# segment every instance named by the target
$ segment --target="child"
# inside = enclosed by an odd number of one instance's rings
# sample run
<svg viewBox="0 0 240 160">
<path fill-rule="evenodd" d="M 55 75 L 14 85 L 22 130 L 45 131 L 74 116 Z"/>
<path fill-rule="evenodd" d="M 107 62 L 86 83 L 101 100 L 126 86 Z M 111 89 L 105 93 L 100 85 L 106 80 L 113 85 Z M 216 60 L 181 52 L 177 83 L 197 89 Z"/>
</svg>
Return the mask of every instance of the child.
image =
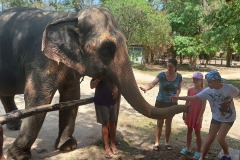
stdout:
<svg viewBox="0 0 240 160">
<path fill-rule="evenodd" d="M 0 126 L 0 160 L 5 160 L 4 156 L 3 155 L 3 129 L 1 123 Z"/>
<path fill-rule="evenodd" d="M 228 149 L 228 145 L 225 139 L 234 122 L 236 118 L 236 113 L 233 98 L 238 96 L 239 92 L 239 89 L 234 86 L 230 84 L 223 84 L 221 81 L 221 77 L 218 71 L 211 71 L 207 73 L 205 77 L 208 83 L 208 87 L 206 88 L 196 95 L 192 96 L 185 96 L 183 97 L 173 96 L 172 99 L 187 100 L 191 101 L 194 100 L 198 99 L 203 100 L 207 100 L 209 101 L 212 113 L 212 120 L 211 122 L 209 131 L 208 136 L 202 150 L 202 154 L 199 160 L 203 160 L 207 154 L 209 150 L 211 145 L 217 136 L 217 140 L 223 150 L 224 156 L 223 154 L 222 160 L 231 160 Z"/>
<path fill-rule="evenodd" d="M 193 157 L 195 159 L 199 159 L 201 155 L 201 143 L 202 145 L 201 133 L 200 133 L 202 125 L 202 120 L 203 114 L 205 110 L 206 103 L 205 99 L 204 101 L 198 99 L 196 100 L 192 101 L 188 101 L 185 103 L 189 105 L 190 106 L 191 106 L 188 113 L 183 113 L 183 119 L 188 128 L 186 140 L 186 148 L 181 149 L 181 153 L 185 155 L 186 154 L 190 152 L 190 147 L 192 139 L 192 133 L 194 128 L 195 132 L 197 148 L 196 151 Z M 203 77 L 202 73 L 198 72 L 196 72 L 193 76 L 193 81 L 194 87 L 188 89 L 188 96 L 193 96 L 203 90 Z"/>
</svg>

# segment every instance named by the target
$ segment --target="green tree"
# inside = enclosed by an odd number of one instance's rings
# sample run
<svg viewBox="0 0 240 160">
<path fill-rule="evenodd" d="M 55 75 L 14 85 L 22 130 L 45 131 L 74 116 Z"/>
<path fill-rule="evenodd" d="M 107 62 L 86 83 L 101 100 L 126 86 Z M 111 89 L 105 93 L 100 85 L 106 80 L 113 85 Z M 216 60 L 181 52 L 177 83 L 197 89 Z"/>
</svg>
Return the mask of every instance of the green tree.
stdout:
<svg viewBox="0 0 240 160">
<path fill-rule="evenodd" d="M 15 7 L 19 7 L 24 6 L 40 8 L 45 8 L 46 6 L 45 2 L 42 0 L 1 0 L 2 8 L 2 10 L 4 10 Z"/>
<path fill-rule="evenodd" d="M 156 48 L 157 50 L 161 44 L 167 44 L 171 42 L 171 35 L 170 37 L 171 28 L 168 20 L 165 14 L 160 11 L 153 8 L 153 2 L 148 2 L 144 0 L 106 0 L 101 4 L 105 7 L 109 8 L 114 14 L 117 18 L 120 26 L 126 38 L 128 45 L 135 44 L 142 45 L 144 48 L 144 57 L 147 61 L 153 62 L 156 52 Z"/>
<path fill-rule="evenodd" d="M 187 55 L 190 59 L 190 64 L 191 68 L 195 68 L 197 58 L 201 51 L 199 46 L 201 42 L 199 39 L 199 35 L 201 35 L 202 31 L 202 25 L 201 20 L 203 15 L 202 14 L 202 4 L 198 2 L 200 1 L 198 0 L 184 0 L 186 1 L 178 0 L 172 0 L 164 3 L 164 7 L 167 11 L 173 32 L 174 38 L 174 50 L 179 57 L 180 55 L 180 63 L 182 63 L 182 57 Z M 183 46 L 182 46 L 178 44 L 183 44 Z"/>
<path fill-rule="evenodd" d="M 226 3 L 222 5 L 219 9 L 216 9 L 204 18 L 204 22 L 209 26 L 209 29 L 204 33 L 203 38 L 209 43 L 206 45 L 216 48 L 220 51 L 221 50 L 227 53 L 227 61 L 226 66 L 230 67 L 232 58 L 232 53 L 236 51 L 237 52 L 239 53 L 240 49 L 240 29 L 239 31 L 240 23 L 240 0 L 237 0 L 227 4 Z"/>
</svg>

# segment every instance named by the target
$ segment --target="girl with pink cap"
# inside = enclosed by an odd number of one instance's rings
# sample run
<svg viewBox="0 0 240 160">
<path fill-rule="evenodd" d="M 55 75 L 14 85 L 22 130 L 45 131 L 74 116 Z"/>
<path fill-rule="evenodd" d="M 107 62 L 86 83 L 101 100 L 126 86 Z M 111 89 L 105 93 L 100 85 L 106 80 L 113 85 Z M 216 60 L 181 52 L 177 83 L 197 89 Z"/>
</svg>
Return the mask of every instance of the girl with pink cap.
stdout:
<svg viewBox="0 0 240 160">
<path fill-rule="evenodd" d="M 195 131 L 196 141 L 197 147 L 193 157 L 195 159 L 199 159 L 201 155 L 201 150 L 202 140 L 201 135 L 202 119 L 206 104 L 206 100 L 205 100 L 195 99 L 197 100 L 190 101 L 186 101 L 186 105 L 188 105 L 191 107 L 190 108 L 188 113 L 183 113 L 183 119 L 188 128 L 187 131 L 186 143 L 186 147 L 181 150 L 181 153 L 184 155 L 191 153 L 190 146 L 191 148 L 192 134 L 193 130 Z M 193 96 L 203 90 L 203 77 L 202 73 L 198 72 L 195 72 L 192 78 L 194 86 L 188 89 L 188 96 Z"/>
</svg>

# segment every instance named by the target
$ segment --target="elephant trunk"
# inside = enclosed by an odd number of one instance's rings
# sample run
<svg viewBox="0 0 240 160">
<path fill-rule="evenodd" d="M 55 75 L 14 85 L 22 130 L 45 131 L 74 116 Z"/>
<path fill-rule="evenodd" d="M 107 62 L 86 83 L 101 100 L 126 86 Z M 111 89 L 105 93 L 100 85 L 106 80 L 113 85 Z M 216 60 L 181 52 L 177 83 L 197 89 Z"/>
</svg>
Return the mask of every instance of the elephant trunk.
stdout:
<svg viewBox="0 0 240 160">
<path fill-rule="evenodd" d="M 147 102 L 145 100 L 140 92 L 135 79 L 131 65 L 128 54 L 121 54 L 121 56 L 116 55 L 113 62 L 110 64 L 109 68 L 111 68 L 109 71 L 110 78 L 115 82 L 120 92 L 130 105 L 136 110 L 140 113 L 147 117 L 155 119 L 164 118 L 166 118 L 175 114 L 182 112 L 187 111 L 187 106 L 183 105 L 175 105 L 171 107 L 165 108 L 158 108 L 154 107 Z M 122 57 L 124 56 L 122 55 L 126 56 L 128 57 Z"/>
</svg>

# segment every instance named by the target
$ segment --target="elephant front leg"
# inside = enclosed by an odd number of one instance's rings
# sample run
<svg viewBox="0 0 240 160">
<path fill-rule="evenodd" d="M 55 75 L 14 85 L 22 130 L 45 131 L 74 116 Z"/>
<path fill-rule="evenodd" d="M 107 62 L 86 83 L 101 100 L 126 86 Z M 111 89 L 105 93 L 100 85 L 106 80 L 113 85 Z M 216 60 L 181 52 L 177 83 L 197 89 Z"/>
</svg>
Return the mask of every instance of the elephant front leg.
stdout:
<svg viewBox="0 0 240 160">
<path fill-rule="evenodd" d="M 26 160 L 30 159 L 31 155 L 31 147 L 35 141 L 43 124 L 46 114 L 47 113 L 40 113 L 23 119 L 22 124 L 19 135 L 8 150 L 8 152 L 7 159 L 22 160 Z M 27 81 L 24 94 L 24 97 L 26 109 L 46 104 L 50 104 L 50 103 L 55 92 L 57 88 L 55 87 L 54 83 L 52 83 L 50 78 L 47 79 L 39 78 L 34 81 L 32 79 L 28 80 Z M 37 81 L 41 79 L 45 80 L 45 84 L 41 81 Z M 39 85 L 39 84 L 43 84 L 44 85 Z"/>
<path fill-rule="evenodd" d="M 73 109 L 60 110 L 59 113 L 59 134 L 55 144 L 55 148 L 60 150 L 63 151 L 69 151 L 74 150 L 77 146 L 77 142 L 75 138 L 72 135 L 74 131 L 75 126 L 75 122 L 78 110 L 78 107 L 74 107 Z M 80 89 L 79 82 L 75 82 L 73 86 L 63 87 L 59 89 L 60 97 L 60 102 L 63 102 L 67 101 L 76 100 L 80 98 Z"/>
<path fill-rule="evenodd" d="M 46 113 L 40 114 L 26 118 L 23 120 L 21 128 L 19 135 L 16 139 L 12 145 L 8 150 L 8 152 L 7 159 L 12 160 L 12 159 L 17 160 L 27 160 L 31 158 L 31 147 L 32 145 L 35 141 L 37 137 L 44 120 Z"/>
<path fill-rule="evenodd" d="M 0 96 L 1 101 L 4 107 L 6 113 L 13 112 L 11 111 L 16 110 L 18 109 L 14 101 L 14 96 Z M 13 130 L 19 130 L 21 125 L 22 121 L 18 119 L 19 120 L 15 120 L 10 122 L 6 124 L 8 129 Z"/>
</svg>

